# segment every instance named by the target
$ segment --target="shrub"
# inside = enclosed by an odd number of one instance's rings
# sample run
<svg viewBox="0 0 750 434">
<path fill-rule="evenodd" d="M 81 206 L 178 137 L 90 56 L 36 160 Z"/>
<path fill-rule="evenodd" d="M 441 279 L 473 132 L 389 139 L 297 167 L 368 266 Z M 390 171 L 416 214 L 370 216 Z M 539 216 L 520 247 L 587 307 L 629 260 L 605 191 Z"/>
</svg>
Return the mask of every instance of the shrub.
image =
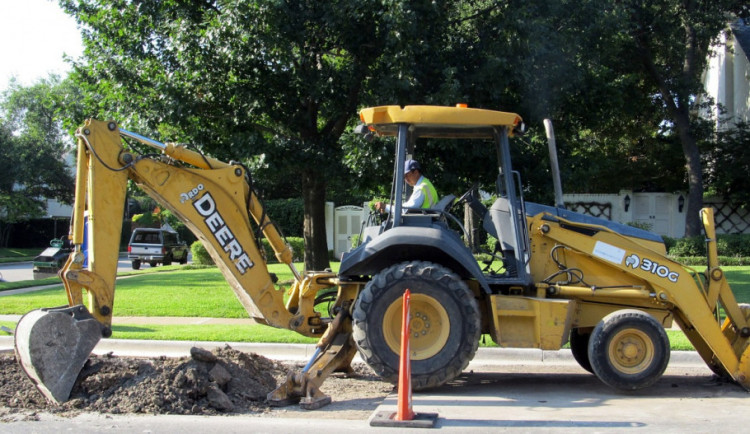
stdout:
<svg viewBox="0 0 750 434">
<path fill-rule="evenodd" d="M 701 236 L 692 237 L 677 239 L 673 239 L 665 237 L 665 244 L 669 255 L 676 257 L 706 257 L 706 242 L 705 237 Z M 719 256 L 728 258 L 733 257 L 740 257 L 745 258 L 750 257 L 750 235 L 746 234 L 723 234 L 717 236 L 717 248 Z"/>
<path fill-rule="evenodd" d="M 705 238 L 700 236 L 695 237 L 688 237 L 674 240 L 674 245 L 668 250 L 668 254 L 672 256 L 684 257 L 695 256 L 706 256 Z"/>
<path fill-rule="evenodd" d="M 192 259 L 194 264 L 205 265 L 214 265 L 214 261 L 208 253 L 201 241 L 196 241 L 191 245 Z"/>
<path fill-rule="evenodd" d="M 293 261 L 298 262 L 304 260 L 304 239 L 300 237 L 286 237 L 287 243 L 292 247 L 293 253 Z M 269 263 L 274 263 L 278 262 L 268 240 L 264 238 L 261 241 L 264 249 L 266 258 Z"/>
<path fill-rule="evenodd" d="M 720 255 L 729 256 L 746 257 L 750 256 L 750 235 L 746 234 L 730 234 L 726 235 L 719 235 L 717 241 L 717 247 Z"/>
</svg>

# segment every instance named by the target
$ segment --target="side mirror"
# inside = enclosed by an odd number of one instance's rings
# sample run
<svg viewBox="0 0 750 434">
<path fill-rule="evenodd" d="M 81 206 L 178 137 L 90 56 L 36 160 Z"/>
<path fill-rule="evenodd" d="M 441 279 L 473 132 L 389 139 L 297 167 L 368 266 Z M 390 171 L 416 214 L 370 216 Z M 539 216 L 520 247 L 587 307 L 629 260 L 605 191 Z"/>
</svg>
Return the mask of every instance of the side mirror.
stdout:
<svg viewBox="0 0 750 434">
<path fill-rule="evenodd" d="M 360 124 L 355 127 L 354 132 L 357 134 L 363 135 L 366 140 L 368 141 L 372 141 L 374 137 L 373 133 L 369 129 L 367 125 L 363 124 Z"/>
</svg>

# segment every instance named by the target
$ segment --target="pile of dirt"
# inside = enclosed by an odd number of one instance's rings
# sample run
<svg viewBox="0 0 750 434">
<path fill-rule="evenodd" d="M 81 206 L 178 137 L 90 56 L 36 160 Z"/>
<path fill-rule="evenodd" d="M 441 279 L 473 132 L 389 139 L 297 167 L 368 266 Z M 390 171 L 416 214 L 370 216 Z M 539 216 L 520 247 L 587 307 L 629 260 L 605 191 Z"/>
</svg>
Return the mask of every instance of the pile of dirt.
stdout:
<svg viewBox="0 0 750 434">
<path fill-rule="evenodd" d="M 211 351 L 193 348 L 190 357 L 172 358 L 141 358 L 92 355 L 81 373 L 68 401 L 59 405 L 49 403 L 36 389 L 22 371 L 12 354 L 0 355 L 0 406 L 5 406 L 5 412 L 0 407 L 0 417 L 20 411 L 41 411 L 65 415 L 73 415 L 83 412 L 169 414 L 184 414 L 203 415 L 260 413 L 269 411 L 266 395 L 285 379 L 288 371 L 298 367 L 275 362 L 257 354 L 245 353 L 227 346 Z M 366 368 L 359 367 L 360 380 L 370 384 L 369 388 L 385 396 L 392 387 L 381 382 Z M 361 385 L 354 384 L 356 394 Z M 336 388 L 338 393 L 342 388 L 340 384 Z"/>
</svg>

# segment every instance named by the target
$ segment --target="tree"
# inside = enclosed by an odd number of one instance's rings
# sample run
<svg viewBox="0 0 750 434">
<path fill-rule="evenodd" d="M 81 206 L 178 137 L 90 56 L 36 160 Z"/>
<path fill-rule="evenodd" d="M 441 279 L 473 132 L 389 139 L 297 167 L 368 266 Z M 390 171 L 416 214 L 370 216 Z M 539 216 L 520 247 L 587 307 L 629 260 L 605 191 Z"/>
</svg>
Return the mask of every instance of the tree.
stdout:
<svg viewBox="0 0 750 434">
<path fill-rule="evenodd" d="M 7 246 L 11 225 L 16 222 L 43 216 L 46 209 L 46 199 L 56 199 L 64 203 L 71 203 L 73 193 L 73 179 L 65 163 L 65 155 L 71 148 L 71 141 L 63 131 L 58 112 L 71 93 L 71 87 L 54 76 L 28 87 L 23 87 L 13 81 L 3 96 L 0 106 L 3 115 L 0 119 L 0 221 L 2 225 L 0 232 L 0 245 Z"/>
<path fill-rule="evenodd" d="M 707 179 L 715 193 L 736 204 L 750 211 L 750 179 L 748 175 L 750 167 L 750 124 L 743 122 L 736 122 L 729 128 L 720 130 L 717 135 L 716 145 L 703 154 L 707 175 Z"/>
<path fill-rule="evenodd" d="M 699 146 L 703 141 L 712 140 L 697 118 L 696 102 L 703 92 L 701 77 L 710 48 L 731 17 L 748 15 L 747 2 L 733 0 L 708 0 L 690 1 L 662 0 L 646 2 L 636 0 L 563 2 L 531 0 L 491 4 L 471 15 L 475 32 L 463 32 L 465 53 L 483 53 L 468 59 L 458 76 L 474 76 L 468 83 L 495 82 L 495 91 L 482 87 L 462 89 L 481 104 L 514 99 L 527 121 L 534 125 L 548 115 L 556 121 L 564 174 L 574 181 L 578 191 L 607 190 L 619 187 L 673 190 L 681 187 L 683 177 L 675 174 L 676 154 L 681 153 L 689 198 L 686 235 L 695 235 L 701 230 L 699 215 L 704 187 Z M 530 149 L 539 149 L 539 135 L 531 131 Z"/>
<path fill-rule="evenodd" d="M 645 79 L 644 91 L 652 95 L 664 113 L 664 119 L 669 122 L 681 144 L 689 186 L 686 228 L 686 236 L 700 235 L 701 231 L 699 212 L 703 205 L 704 182 L 698 136 L 695 125 L 695 103 L 703 92 L 701 76 L 705 68 L 711 45 L 716 43 L 720 32 L 726 28 L 731 15 L 746 15 L 750 10 L 745 1 L 731 0 L 703 0 L 687 1 L 665 0 L 647 2 L 629 0 L 612 3 L 611 14 L 620 25 L 612 29 L 628 36 L 619 47 L 623 59 L 629 59 L 618 66 L 625 71 L 633 71 Z"/>
<path fill-rule="evenodd" d="M 356 119 L 355 114 L 366 88 L 376 72 L 394 74 L 391 70 L 373 67 L 386 50 L 405 43 L 392 28 L 399 26 L 400 12 L 389 7 L 391 2 L 369 1 L 296 2 L 256 1 L 235 3 L 206 1 L 192 2 L 134 2 L 125 1 L 63 0 L 60 4 L 82 24 L 86 62 L 76 67 L 75 78 L 85 87 L 97 115 L 116 118 L 130 126 L 158 132 L 175 141 L 190 141 L 218 158 L 244 160 L 268 173 L 295 179 L 305 205 L 305 267 L 318 269 L 328 267 L 324 219 L 327 178 L 346 175 L 339 139 L 346 127 Z"/>
</svg>

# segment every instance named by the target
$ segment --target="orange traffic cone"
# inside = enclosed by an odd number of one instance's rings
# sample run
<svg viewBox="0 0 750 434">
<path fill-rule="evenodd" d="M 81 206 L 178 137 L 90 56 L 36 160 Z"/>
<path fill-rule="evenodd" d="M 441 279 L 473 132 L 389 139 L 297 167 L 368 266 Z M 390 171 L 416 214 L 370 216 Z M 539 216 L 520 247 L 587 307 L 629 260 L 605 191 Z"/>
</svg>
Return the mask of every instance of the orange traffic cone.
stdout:
<svg viewBox="0 0 750 434">
<path fill-rule="evenodd" d="M 412 427 L 429 428 L 434 427 L 438 418 L 438 413 L 415 413 L 412 408 L 412 396 L 410 350 L 409 340 L 410 336 L 410 290 L 406 289 L 403 297 L 402 314 L 401 347 L 399 362 L 398 399 L 396 412 L 382 411 L 375 413 L 370 421 L 370 426 L 405 427 Z"/>
<path fill-rule="evenodd" d="M 403 297 L 402 312 L 402 321 L 400 359 L 398 387 L 398 397 L 397 412 L 395 420 L 400 421 L 412 420 L 414 416 L 412 405 L 411 369 L 409 340 L 410 330 L 410 290 L 406 289 Z"/>
</svg>

